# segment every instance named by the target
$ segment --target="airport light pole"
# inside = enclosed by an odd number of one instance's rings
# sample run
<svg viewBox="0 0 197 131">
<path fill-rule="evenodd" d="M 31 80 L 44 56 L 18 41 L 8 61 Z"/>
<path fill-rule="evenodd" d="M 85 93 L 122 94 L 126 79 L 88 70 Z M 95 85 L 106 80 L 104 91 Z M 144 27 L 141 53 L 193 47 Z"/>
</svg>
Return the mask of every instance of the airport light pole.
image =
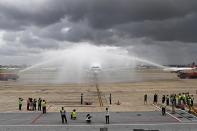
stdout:
<svg viewBox="0 0 197 131">
<path fill-rule="evenodd" d="M 112 97 L 110 92 L 109 102 L 110 100 L 110 106 L 112 103 Z"/>
<path fill-rule="evenodd" d="M 83 103 L 83 93 L 81 93 L 81 106 Z"/>
</svg>

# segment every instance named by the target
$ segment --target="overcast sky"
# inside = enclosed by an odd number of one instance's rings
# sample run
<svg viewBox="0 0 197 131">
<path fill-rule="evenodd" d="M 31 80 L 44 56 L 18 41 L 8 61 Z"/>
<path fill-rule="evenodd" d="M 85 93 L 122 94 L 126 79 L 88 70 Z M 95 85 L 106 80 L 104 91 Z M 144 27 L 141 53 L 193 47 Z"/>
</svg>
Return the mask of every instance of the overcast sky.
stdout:
<svg viewBox="0 0 197 131">
<path fill-rule="evenodd" d="M 186 63 L 197 62 L 197 0 L 0 0 L 0 64 L 31 64 L 37 60 L 41 53 L 50 50 L 54 50 L 66 48 L 70 45 L 75 44 L 80 44 L 84 42 L 100 46 L 102 45 L 119 46 L 124 48 L 140 57 L 146 58 L 162 64 Z"/>
</svg>

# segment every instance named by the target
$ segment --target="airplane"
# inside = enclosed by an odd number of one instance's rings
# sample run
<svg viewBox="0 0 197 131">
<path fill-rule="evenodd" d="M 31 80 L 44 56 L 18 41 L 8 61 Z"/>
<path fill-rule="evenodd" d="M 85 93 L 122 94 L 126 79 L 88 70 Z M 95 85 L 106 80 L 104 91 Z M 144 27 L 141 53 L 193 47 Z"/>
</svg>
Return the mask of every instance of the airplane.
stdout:
<svg viewBox="0 0 197 131">
<path fill-rule="evenodd" d="M 93 63 L 93 65 L 92 63 L 87 71 L 90 72 L 92 72 L 96 74 L 97 74 L 103 71 L 106 72 L 113 72 L 118 70 L 119 71 L 127 71 L 135 69 L 131 67 L 112 67 L 114 66 L 102 67 L 103 66 L 99 63 Z"/>
<path fill-rule="evenodd" d="M 169 67 L 162 70 L 167 71 L 168 71 L 172 73 L 177 73 L 183 71 L 189 70 L 193 70 L 197 68 L 195 67 L 191 68 L 193 67 Z"/>
<path fill-rule="evenodd" d="M 96 63 L 92 64 L 90 67 L 90 71 L 95 72 L 93 73 L 98 73 L 102 71 L 111 71 L 120 70 L 118 71 L 123 70 L 131 70 L 134 68 L 126 67 L 113 68 L 115 67 L 108 68 L 110 67 L 106 68 L 102 68 L 101 65 L 102 64 Z M 178 73 L 182 71 L 188 71 L 197 69 L 197 68 L 194 62 L 191 64 L 191 67 L 169 67 L 165 66 L 161 67 L 163 68 L 163 71 L 167 71 L 173 73 Z M 142 66 L 143 68 L 147 68 L 149 67 Z M 141 69 L 141 65 L 140 68 Z M 139 68 L 138 66 L 137 68 Z"/>
<path fill-rule="evenodd" d="M 40 69 L 43 71 L 57 71 L 58 69 L 59 68 L 51 67 L 44 67 Z"/>
<path fill-rule="evenodd" d="M 191 67 L 167 67 L 162 70 L 167 71 L 168 71 L 172 73 L 178 73 L 182 71 L 188 71 L 197 69 L 197 68 L 194 62 L 193 62 Z"/>
<path fill-rule="evenodd" d="M 93 63 L 90 67 L 90 71 L 94 73 L 97 73 L 101 72 L 102 69 L 101 64 L 97 63 Z"/>
<path fill-rule="evenodd" d="M 15 80 L 17 80 L 19 77 L 17 73 L 13 72 L 14 71 L 17 69 L 13 68 L 0 68 L 0 81 L 6 81 L 10 79 Z"/>
</svg>

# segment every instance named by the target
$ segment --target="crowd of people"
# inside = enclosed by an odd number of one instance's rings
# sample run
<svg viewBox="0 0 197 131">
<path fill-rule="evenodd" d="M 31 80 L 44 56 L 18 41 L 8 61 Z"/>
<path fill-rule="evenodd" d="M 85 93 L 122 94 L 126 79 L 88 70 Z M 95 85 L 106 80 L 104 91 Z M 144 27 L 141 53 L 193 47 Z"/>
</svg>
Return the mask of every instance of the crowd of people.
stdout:
<svg viewBox="0 0 197 131">
<path fill-rule="evenodd" d="M 192 106 L 193 106 L 194 100 L 194 96 L 189 94 L 189 92 L 185 92 L 187 93 L 172 94 L 168 95 L 162 95 L 161 99 L 161 103 L 164 104 L 166 104 L 166 106 L 173 105 L 174 105 L 178 108 L 180 108 L 185 105 Z M 159 97 L 158 94 L 155 93 L 153 97 L 153 104 L 157 104 L 158 102 Z M 147 101 L 148 97 L 146 93 L 144 96 L 144 104 L 147 104 Z"/>
<path fill-rule="evenodd" d="M 26 107 L 27 111 L 34 111 L 38 110 L 39 111 L 43 111 L 43 114 L 47 113 L 46 112 L 46 107 L 47 105 L 46 100 L 39 98 L 38 100 L 35 98 L 28 98 L 26 103 Z M 23 101 L 24 99 L 20 97 L 18 100 L 19 111 L 20 110 L 22 110 Z"/>
<path fill-rule="evenodd" d="M 67 125 L 67 114 L 65 109 L 64 108 L 63 106 L 60 111 L 62 122 L 62 124 L 66 123 Z M 76 109 L 73 109 L 73 110 L 70 115 L 70 119 L 73 120 L 77 120 L 77 114 Z M 109 114 L 109 108 L 106 108 L 105 116 L 106 124 L 109 124 L 109 117 L 110 119 Z M 91 123 L 91 120 L 92 116 L 88 113 L 86 116 L 85 120 L 87 123 Z"/>
<path fill-rule="evenodd" d="M 67 116 L 66 111 L 63 106 L 62 109 L 60 111 L 61 116 L 62 120 L 62 124 L 65 123 L 67 123 Z M 71 113 L 70 119 L 72 120 L 76 120 L 77 118 L 77 114 L 76 109 L 73 109 L 73 111 Z M 90 123 L 90 118 L 89 121 Z"/>
<path fill-rule="evenodd" d="M 194 104 L 194 96 L 189 94 L 189 92 L 182 92 L 184 93 L 173 94 L 167 95 L 169 94 L 165 95 L 162 95 L 161 100 L 162 115 L 165 115 L 165 110 L 166 106 L 172 106 L 172 108 L 174 107 L 179 108 L 183 110 L 185 110 L 186 105 L 189 109 L 189 112 L 191 108 Z M 158 102 L 158 98 L 159 98 L 158 94 L 155 93 L 153 97 L 153 104 L 157 104 Z M 146 93 L 144 96 L 144 104 L 147 104 L 147 101 L 148 97 Z"/>
<path fill-rule="evenodd" d="M 165 115 L 166 113 L 166 106 L 172 106 L 172 111 L 174 107 L 179 108 L 185 110 L 186 105 L 189 109 L 190 112 L 191 108 L 194 104 L 194 96 L 189 94 L 189 92 L 184 92 L 182 93 L 166 95 L 162 95 L 161 99 L 161 103 L 162 115 Z M 46 112 L 47 103 L 46 100 L 39 98 L 38 100 L 35 98 L 28 98 L 27 101 L 27 110 L 30 111 L 34 111 L 38 110 L 39 111 L 43 111 L 43 114 L 47 113 Z M 65 111 L 63 106 L 60 111 L 62 122 L 63 123 L 67 123 L 66 110 Z M 76 109 L 73 109 L 73 110 L 70 117 L 72 120 L 76 120 L 77 118 L 77 114 Z M 109 108 L 106 108 L 105 116 L 106 122 L 106 124 L 109 124 Z M 159 95 L 155 93 L 153 97 L 153 104 L 158 104 Z M 19 110 L 22 110 L 23 101 L 24 99 L 20 97 L 18 100 Z M 87 123 L 90 123 L 91 121 L 92 116 L 89 114 L 87 114 L 85 119 Z M 147 104 L 148 102 L 148 96 L 146 93 L 144 96 L 144 104 Z"/>
<path fill-rule="evenodd" d="M 46 100 L 39 98 L 38 100 L 35 98 L 28 98 L 27 101 L 26 105 L 27 107 L 27 111 L 34 111 L 38 110 L 39 111 L 43 111 L 43 115 L 44 114 L 46 113 L 46 109 L 47 105 Z M 61 119 L 62 120 L 62 124 L 67 123 L 67 114 L 65 109 L 64 108 L 63 106 L 60 111 Z M 73 109 L 72 113 L 71 111 L 70 119 L 73 120 L 77 120 L 77 114 L 76 109 Z M 106 108 L 105 116 L 106 122 L 106 124 L 109 124 L 109 108 Z M 23 101 L 24 99 L 20 97 L 18 100 L 18 104 L 20 112 L 22 109 Z M 91 123 L 91 118 L 93 117 L 89 114 L 87 114 L 85 119 L 87 123 Z"/>
</svg>

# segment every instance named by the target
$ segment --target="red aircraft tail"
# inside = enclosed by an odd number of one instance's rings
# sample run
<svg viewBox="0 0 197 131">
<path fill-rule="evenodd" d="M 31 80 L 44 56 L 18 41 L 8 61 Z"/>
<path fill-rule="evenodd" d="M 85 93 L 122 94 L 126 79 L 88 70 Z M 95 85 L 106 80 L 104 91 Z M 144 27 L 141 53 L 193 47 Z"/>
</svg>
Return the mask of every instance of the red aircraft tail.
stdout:
<svg viewBox="0 0 197 131">
<path fill-rule="evenodd" d="M 191 67 L 194 68 L 196 68 L 195 62 L 193 62 Z"/>
</svg>

